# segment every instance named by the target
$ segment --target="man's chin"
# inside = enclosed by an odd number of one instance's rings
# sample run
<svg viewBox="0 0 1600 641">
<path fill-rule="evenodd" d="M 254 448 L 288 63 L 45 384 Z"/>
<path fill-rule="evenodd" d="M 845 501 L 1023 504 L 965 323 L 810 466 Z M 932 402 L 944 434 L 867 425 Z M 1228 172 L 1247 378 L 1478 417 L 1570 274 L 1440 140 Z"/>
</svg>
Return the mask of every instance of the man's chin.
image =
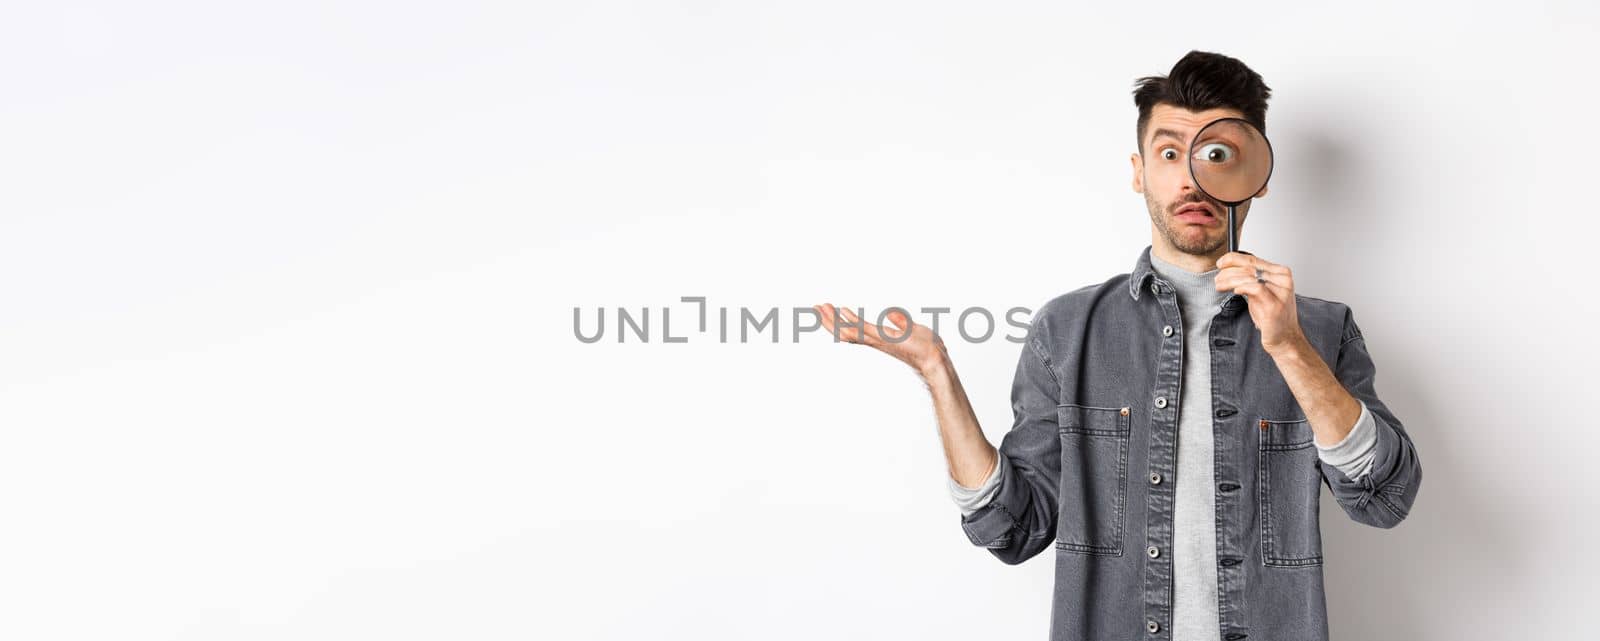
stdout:
<svg viewBox="0 0 1600 641">
<path fill-rule="evenodd" d="M 1180 251 L 1187 254 L 1199 256 L 1208 256 L 1222 247 L 1225 242 L 1225 238 L 1218 238 L 1204 230 L 1196 230 L 1180 231 L 1175 237 L 1169 236 L 1169 242 Z"/>
</svg>

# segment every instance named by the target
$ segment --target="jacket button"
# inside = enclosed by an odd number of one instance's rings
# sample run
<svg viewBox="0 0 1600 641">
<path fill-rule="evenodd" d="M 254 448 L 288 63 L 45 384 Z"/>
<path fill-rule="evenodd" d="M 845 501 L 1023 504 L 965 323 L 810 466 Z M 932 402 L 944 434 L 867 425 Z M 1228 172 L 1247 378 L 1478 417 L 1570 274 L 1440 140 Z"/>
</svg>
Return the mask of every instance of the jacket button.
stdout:
<svg viewBox="0 0 1600 641">
<path fill-rule="evenodd" d="M 1125 416 L 1129 415 L 1130 411 L 1130 407 L 1122 407 L 1120 410 L 1120 415 Z"/>
<path fill-rule="evenodd" d="M 1260 429 L 1264 430 L 1268 429 L 1268 421 L 1265 419 L 1261 419 L 1259 423 Z"/>
<path fill-rule="evenodd" d="M 1151 484 L 1155 485 L 1161 483 L 1161 475 L 1156 472 L 1152 472 L 1149 476 L 1149 480 Z"/>
<path fill-rule="evenodd" d="M 1164 326 L 1162 331 L 1164 336 L 1171 336 L 1173 332 L 1173 329 L 1171 325 Z"/>
<path fill-rule="evenodd" d="M 1158 293 L 1158 287 L 1156 283 L 1152 282 L 1150 286 L 1151 291 L 1153 294 Z"/>
<path fill-rule="evenodd" d="M 1147 548 L 1147 554 L 1152 558 L 1159 557 L 1159 549 L 1155 546 L 1151 546 Z"/>
<path fill-rule="evenodd" d="M 1155 621 L 1151 620 L 1147 622 L 1147 631 L 1153 634 L 1158 632 L 1160 628 L 1159 624 Z"/>
<path fill-rule="evenodd" d="M 1155 401 L 1155 406 L 1158 408 L 1164 408 L 1167 404 L 1167 400 L 1163 397 L 1158 397 Z"/>
</svg>

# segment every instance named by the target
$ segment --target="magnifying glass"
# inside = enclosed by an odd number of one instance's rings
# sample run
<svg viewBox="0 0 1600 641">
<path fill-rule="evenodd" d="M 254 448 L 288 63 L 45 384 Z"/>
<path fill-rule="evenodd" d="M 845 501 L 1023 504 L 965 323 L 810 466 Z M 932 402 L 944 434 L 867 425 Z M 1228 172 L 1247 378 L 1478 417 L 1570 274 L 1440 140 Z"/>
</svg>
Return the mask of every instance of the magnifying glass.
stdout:
<svg viewBox="0 0 1600 641">
<path fill-rule="evenodd" d="M 1266 186 L 1273 169 L 1273 155 L 1270 143 L 1263 133 L 1246 120 L 1238 118 L 1222 118 L 1209 123 L 1197 132 L 1190 144 L 1189 170 L 1197 188 L 1205 195 L 1226 205 L 1229 251 L 1238 251 L 1235 207 L 1255 196 Z"/>
</svg>

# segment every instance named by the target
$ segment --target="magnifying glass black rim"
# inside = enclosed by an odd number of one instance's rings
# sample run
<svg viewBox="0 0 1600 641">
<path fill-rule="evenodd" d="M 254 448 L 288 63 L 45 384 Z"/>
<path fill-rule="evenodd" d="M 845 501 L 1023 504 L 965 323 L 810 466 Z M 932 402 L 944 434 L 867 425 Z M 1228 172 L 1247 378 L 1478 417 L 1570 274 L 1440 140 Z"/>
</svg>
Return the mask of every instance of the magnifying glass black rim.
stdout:
<svg viewBox="0 0 1600 641">
<path fill-rule="evenodd" d="M 1254 198 L 1254 194 L 1258 192 L 1270 182 L 1270 178 L 1275 168 L 1275 157 L 1270 140 L 1266 134 L 1246 119 L 1235 117 L 1224 117 L 1212 121 L 1201 127 L 1190 141 L 1189 150 L 1189 159 L 1186 164 L 1190 175 L 1196 187 L 1205 195 L 1227 206 L 1236 206 Z M 1194 174 L 1192 158 L 1193 146 L 1203 132 L 1214 124 L 1231 120 L 1243 123 L 1256 131 L 1268 145 L 1269 159 L 1269 169 L 1268 174 L 1261 184 L 1246 198 L 1236 201 L 1225 201 L 1218 199 L 1205 190 L 1198 179 Z"/>
</svg>

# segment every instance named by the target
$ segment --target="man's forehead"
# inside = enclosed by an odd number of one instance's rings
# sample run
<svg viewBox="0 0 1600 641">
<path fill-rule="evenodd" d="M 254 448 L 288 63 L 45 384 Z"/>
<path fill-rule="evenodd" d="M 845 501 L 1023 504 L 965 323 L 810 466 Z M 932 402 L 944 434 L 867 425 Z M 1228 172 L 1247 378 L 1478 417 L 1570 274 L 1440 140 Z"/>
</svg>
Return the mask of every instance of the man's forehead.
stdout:
<svg viewBox="0 0 1600 641">
<path fill-rule="evenodd" d="M 1229 108 L 1213 108 L 1200 111 L 1193 111 L 1163 103 L 1153 107 L 1147 126 L 1148 136 L 1152 139 L 1160 133 L 1173 132 L 1186 140 L 1202 126 L 1219 118 L 1236 117 L 1243 117 L 1242 112 Z"/>
</svg>

